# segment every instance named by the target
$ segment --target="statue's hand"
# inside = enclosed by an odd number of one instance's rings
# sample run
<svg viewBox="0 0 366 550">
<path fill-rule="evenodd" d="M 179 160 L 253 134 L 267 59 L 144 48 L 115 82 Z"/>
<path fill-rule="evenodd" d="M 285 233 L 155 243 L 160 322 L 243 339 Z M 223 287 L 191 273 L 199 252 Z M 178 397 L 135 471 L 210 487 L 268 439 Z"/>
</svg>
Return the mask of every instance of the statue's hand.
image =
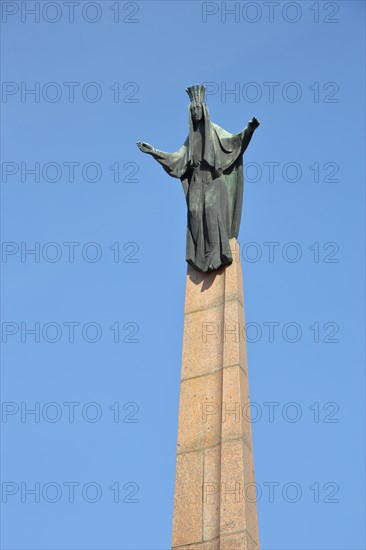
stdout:
<svg viewBox="0 0 366 550">
<path fill-rule="evenodd" d="M 260 121 L 255 117 L 253 117 L 251 121 L 251 125 L 255 128 L 256 128 L 260 125 Z"/>
<path fill-rule="evenodd" d="M 154 149 L 151 145 L 143 142 L 137 142 L 137 145 L 140 150 L 144 153 L 151 154 L 153 153 Z"/>
</svg>

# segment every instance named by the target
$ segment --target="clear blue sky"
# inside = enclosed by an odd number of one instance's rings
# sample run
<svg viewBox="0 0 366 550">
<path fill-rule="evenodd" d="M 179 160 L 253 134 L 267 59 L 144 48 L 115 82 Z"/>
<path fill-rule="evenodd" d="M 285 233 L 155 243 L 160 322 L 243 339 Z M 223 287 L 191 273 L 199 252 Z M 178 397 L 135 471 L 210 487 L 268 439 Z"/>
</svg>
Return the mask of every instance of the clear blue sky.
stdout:
<svg viewBox="0 0 366 550">
<path fill-rule="evenodd" d="M 54 2 L 2 2 L 2 199 L 3 281 L 2 430 L 3 548 L 8 550 L 107 549 L 163 550 L 170 548 L 186 267 L 185 258 L 186 205 L 180 181 L 169 178 L 158 164 L 138 151 L 135 142 L 142 139 L 161 149 L 173 151 L 182 145 L 188 130 L 186 85 L 210 82 L 208 103 L 212 120 L 233 133 L 242 130 L 254 115 L 262 121 L 245 155 L 246 178 L 240 240 L 242 246 L 248 347 L 253 423 L 256 479 L 262 493 L 257 506 L 262 550 L 363 550 L 364 438 L 364 240 L 364 2 L 282 2 L 270 9 L 266 2 L 240 3 L 236 15 L 226 13 L 219 2 L 81 2 L 74 4 Z M 271 482 L 275 489 L 273 503 L 268 495 Z"/>
</svg>

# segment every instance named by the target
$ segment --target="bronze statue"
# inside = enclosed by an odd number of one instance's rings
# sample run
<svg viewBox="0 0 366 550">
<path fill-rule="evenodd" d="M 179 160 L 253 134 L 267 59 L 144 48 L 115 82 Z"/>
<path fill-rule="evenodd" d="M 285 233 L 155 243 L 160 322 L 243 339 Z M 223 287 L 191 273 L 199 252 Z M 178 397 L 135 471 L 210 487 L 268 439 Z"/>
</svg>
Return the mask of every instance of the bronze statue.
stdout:
<svg viewBox="0 0 366 550">
<path fill-rule="evenodd" d="M 137 142 L 140 151 L 150 154 L 159 162 L 170 176 L 181 179 L 187 202 L 187 223 L 186 262 L 202 272 L 212 271 L 232 263 L 232 255 L 229 244 L 229 239 L 238 236 L 241 218 L 243 195 L 243 175 L 242 158 L 255 130 L 261 123 L 254 117 L 240 134 L 231 134 L 211 121 L 205 99 L 205 86 L 195 85 L 186 89 L 191 101 L 189 108 L 189 134 L 184 144 L 177 152 L 169 153 L 158 150 L 146 143 Z"/>
</svg>

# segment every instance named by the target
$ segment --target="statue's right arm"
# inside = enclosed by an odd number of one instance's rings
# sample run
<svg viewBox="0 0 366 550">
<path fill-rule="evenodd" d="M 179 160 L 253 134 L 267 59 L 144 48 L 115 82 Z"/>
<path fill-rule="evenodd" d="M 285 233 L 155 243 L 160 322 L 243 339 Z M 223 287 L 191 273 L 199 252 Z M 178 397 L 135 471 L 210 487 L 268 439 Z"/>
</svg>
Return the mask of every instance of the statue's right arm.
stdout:
<svg viewBox="0 0 366 550">
<path fill-rule="evenodd" d="M 137 145 L 142 152 L 149 154 L 158 162 L 171 177 L 181 178 L 184 173 L 186 169 L 183 153 L 186 145 L 182 146 L 180 150 L 174 153 L 170 153 L 156 149 L 150 145 L 146 143 L 137 142 Z"/>
<path fill-rule="evenodd" d="M 149 154 L 155 158 L 163 158 L 170 154 L 169 153 L 159 150 L 155 148 L 151 145 L 147 143 L 143 142 L 137 142 L 137 145 L 140 150 L 144 153 Z"/>
<path fill-rule="evenodd" d="M 150 154 L 157 160 L 161 158 L 166 158 L 169 154 L 169 153 L 159 150 L 155 148 L 153 148 L 153 152 Z"/>
<path fill-rule="evenodd" d="M 137 142 L 137 145 L 141 152 L 148 154 L 153 154 L 155 150 L 154 147 L 147 143 L 143 142 Z"/>
</svg>

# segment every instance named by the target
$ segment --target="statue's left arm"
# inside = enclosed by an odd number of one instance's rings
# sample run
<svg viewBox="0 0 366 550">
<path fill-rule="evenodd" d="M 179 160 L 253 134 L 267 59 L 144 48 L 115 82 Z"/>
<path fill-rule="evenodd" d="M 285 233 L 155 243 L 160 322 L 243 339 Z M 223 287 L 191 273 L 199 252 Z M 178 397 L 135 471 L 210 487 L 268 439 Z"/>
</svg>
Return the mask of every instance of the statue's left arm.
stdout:
<svg viewBox="0 0 366 550">
<path fill-rule="evenodd" d="M 247 127 L 241 132 L 237 135 L 240 136 L 240 137 L 242 145 L 241 146 L 241 151 L 243 154 L 249 144 L 255 130 L 260 124 L 259 120 L 255 117 L 254 116 L 250 122 L 249 122 Z"/>
</svg>

